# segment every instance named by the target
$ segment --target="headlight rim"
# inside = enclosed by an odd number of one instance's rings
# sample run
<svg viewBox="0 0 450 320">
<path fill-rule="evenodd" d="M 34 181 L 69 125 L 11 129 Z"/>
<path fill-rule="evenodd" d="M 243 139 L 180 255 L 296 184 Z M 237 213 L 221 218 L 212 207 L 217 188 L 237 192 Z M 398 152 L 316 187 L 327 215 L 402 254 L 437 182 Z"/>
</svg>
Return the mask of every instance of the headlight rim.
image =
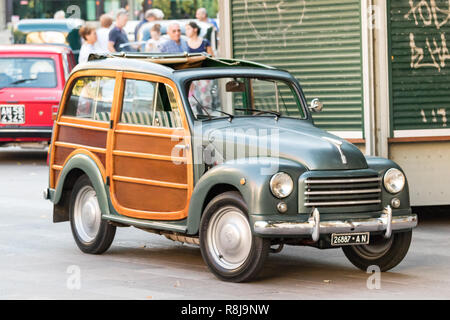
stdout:
<svg viewBox="0 0 450 320">
<path fill-rule="evenodd" d="M 383 185 L 386 191 L 390 193 L 391 194 L 397 194 L 403 191 L 405 187 L 406 183 L 406 177 L 404 173 L 400 170 L 398 168 L 392 167 L 392 168 L 387 169 L 383 176 Z M 397 171 L 402 175 L 403 179 L 403 183 L 401 188 L 397 191 L 398 190 L 393 190 L 389 184 L 387 182 L 387 177 L 389 172 L 393 172 L 391 171 Z"/>
<path fill-rule="evenodd" d="M 272 194 L 274 196 L 279 199 L 284 199 L 288 197 L 293 193 L 294 189 L 294 181 L 291 176 L 287 173 L 283 171 L 279 171 L 272 176 L 269 183 L 269 187 Z M 290 188 L 289 192 L 285 195 L 277 194 L 277 193 L 274 189 L 274 183 L 276 178 L 282 176 L 280 175 L 285 175 L 289 178 L 290 184 Z"/>
</svg>

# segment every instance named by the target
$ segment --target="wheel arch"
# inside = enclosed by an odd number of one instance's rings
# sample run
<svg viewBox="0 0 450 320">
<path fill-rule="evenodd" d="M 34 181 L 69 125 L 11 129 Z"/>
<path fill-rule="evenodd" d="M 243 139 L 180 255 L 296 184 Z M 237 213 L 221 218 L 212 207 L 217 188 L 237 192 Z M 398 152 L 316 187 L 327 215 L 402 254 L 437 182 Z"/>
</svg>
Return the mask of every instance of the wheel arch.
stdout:
<svg viewBox="0 0 450 320">
<path fill-rule="evenodd" d="M 190 200 L 187 227 L 187 234 L 198 234 L 200 220 L 207 203 L 215 196 L 223 192 L 230 191 L 235 191 L 239 192 L 248 208 L 249 214 L 269 214 L 275 211 L 278 200 L 272 195 L 269 186 L 269 182 L 273 174 L 281 170 L 289 172 L 295 181 L 298 179 L 298 174 L 302 171 L 303 167 L 299 164 L 289 160 L 283 159 L 277 159 L 269 158 L 231 160 L 216 166 L 204 173 L 195 186 Z M 294 192 L 290 200 L 293 204 L 291 208 L 296 209 L 296 197 Z M 274 168 L 273 172 L 266 170 L 264 166 Z"/>
<path fill-rule="evenodd" d="M 98 201 L 103 214 L 109 214 L 108 196 L 107 195 L 104 182 L 105 178 L 98 164 L 87 153 L 77 153 L 69 157 L 62 170 L 52 199 L 55 206 L 54 213 L 54 222 L 68 221 L 68 206 L 70 199 L 71 190 L 76 181 L 81 175 L 86 174 L 89 178 L 97 194 Z"/>
</svg>

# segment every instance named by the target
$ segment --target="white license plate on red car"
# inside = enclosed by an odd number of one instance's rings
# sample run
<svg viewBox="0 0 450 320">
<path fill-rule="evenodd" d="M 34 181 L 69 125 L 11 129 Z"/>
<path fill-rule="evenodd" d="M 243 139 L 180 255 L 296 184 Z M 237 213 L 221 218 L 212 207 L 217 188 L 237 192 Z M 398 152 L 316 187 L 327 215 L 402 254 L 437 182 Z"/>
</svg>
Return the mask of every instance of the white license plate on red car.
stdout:
<svg viewBox="0 0 450 320">
<path fill-rule="evenodd" d="M 366 233 L 342 233 L 332 234 L 331 237 L 331 245 L 333 246 L 354 245 L 369 244 L 369 240 L 370 236 L 369 232 L 364 232 Z"/>
<path fill-rule="evenodd" d="M 25 123 L 25 109 L 24 105 L 0 105 L 0 123 L 3 124 L 21 124 Z"/>
</svg>

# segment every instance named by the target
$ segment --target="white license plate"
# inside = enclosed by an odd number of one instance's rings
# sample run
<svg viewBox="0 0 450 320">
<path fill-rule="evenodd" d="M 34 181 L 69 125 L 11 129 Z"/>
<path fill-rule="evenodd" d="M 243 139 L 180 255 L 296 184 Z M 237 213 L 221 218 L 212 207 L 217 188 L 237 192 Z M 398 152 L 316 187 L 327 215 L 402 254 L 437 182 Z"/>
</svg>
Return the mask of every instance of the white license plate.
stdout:
<svg viewBox="0 0 450 320">
<path fill-rule="evenodd" d="M 331 245 L 333 246 L 354 245 L 369 244 L 369 240 L 370 236 L 369 232 L 364 232 L 366 233 L 354 233 L 336 234 L 332 234 L 331 237 Z"/>
<path fill-rule="evenodd" d="M 24 105 L 0 105 L 0 123 L 5 124 L 21 124 L 25 123 L 25 110 Z"/>
</svg>

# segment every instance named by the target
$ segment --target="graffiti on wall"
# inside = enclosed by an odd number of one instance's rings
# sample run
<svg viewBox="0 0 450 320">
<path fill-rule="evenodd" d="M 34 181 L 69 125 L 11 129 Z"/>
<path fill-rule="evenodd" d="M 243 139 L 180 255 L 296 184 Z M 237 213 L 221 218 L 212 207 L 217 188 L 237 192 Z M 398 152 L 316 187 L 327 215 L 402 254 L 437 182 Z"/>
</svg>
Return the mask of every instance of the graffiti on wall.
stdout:
<svg viewBox="0 0 450 320">
<path fill-rule="evenodd" d="M 411 68 L 417 69 L 423 67 L 430 67 L 435 68 L 440 72 L 446 65 L 446 60 L 450 60 L 450 54 L 447 45 L 446 33 L 439 30 L 450 21 L 450 0 L 447 1 L 448 7 L 445 9 L 438 7 L 435 0 L 420 0 L 422 1 L 409 0 L 410 9 L 404 16 L 405 19 L 414 19 L 415 25 L 426 27 L 434 27 L 438 34 L 437 36 L 425 36 L 425 48 L 416 45 L 415 37 L 417 36 L 412 31 L 409 35 L 411 52 Z M 427 62 L 423 61 L 425 57 L 428 57 Z"/>
<path fill-rule="evenodd" d="M 432 68 L 440 73 L 448 64 L 448 59 L 450 62 L 450 55 L 447 44 L 447 39 L 448 35 L 442 30 L 445 25 L 450 22 L 450 0 L 440 2 L 440 8 L 435 0 L 409 0 L 409 10 L 403 17 L 408 20 L 413 20 L 415 25 L 427 29 L 419 34 L 412 32 L 409 33 L 409 42 L 411 53 L 410 67 L 413 69 L 426 68 Z M 443 128 L 447 128 L 447 113 L 446 108 L 438 107 L 430 109 L 420 109 L 420 114 L 422 123 L 435 124 L 441 123 Z M 445 9 L 441 4 L 445 2 Z M 415 40 L 420 38 L 420 41 Z"/>
<path fill-rule="evenodd" d="M 286 1 L 279 1 L 275 6 L 272 4 L 268 4 L 267 1 L 255 2 L 250 2 L 247 0 L 245 2 L 245 13 L 246 21 L 256 39 L 263 41 L 278 39 L 282 39 L 283 47 L 287 46 L 286 38 L 290 30 L 294 27 L 302 24 L 306 9 L 306 0 L 300 0 L 296 6 L 295 9 L 298 15 L 296 19 L 289 19 L 285 17 L 286 13 L 292 14 L 292 10 Z M 253 19 L 261 21 L 262 16 L 267 22 L 267 28 L 257 27 Z M 250 11 L 262 12 L 261 15 L 256 16 Z"/>
</svg>

